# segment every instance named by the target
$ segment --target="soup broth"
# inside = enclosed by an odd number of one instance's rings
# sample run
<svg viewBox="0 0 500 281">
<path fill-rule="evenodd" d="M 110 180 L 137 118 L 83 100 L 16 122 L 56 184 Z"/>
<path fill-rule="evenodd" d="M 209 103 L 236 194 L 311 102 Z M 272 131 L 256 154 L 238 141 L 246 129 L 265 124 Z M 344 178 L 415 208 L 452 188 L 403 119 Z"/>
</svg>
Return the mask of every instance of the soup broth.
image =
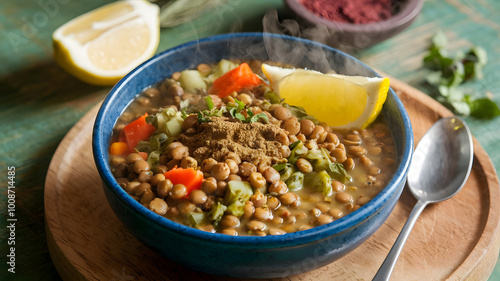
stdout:
<svg viewBox="0 0 500 281">
<path fill-rule="evenodd" d="M 140 93 L 122 115 L 115 126 L 111 142 L 110 163 L 116 180 L 128 194 L 150 210 L 171 220 L 206 231 L 234 235 L 279 235 L 307 229 L 332 222 L 343 217 L 365 205 L 381 191 L 393 175 L 397 161 L 393 138 L 381 115 L 368 129 L 335 130 L 314 117 L 314 112 L 306 112 L 298 105 L 286 104 L 261 77 L 260 61 L 246 61 L 224 60 L 214 65 L 201 64 L 195 69 L 179 72 Z"/>
</svg>

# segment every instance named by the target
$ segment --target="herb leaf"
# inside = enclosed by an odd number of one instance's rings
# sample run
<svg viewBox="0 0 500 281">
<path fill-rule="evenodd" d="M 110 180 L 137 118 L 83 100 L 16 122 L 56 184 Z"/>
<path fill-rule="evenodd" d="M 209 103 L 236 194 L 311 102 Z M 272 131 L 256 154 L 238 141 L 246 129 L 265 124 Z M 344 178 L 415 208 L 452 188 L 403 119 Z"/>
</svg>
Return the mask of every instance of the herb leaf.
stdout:
<svg viewBox="0 0 500 281">
<path fill-rule="evenodd" d="M 465 75 L 465 81 L 475 78 L 481 79 L 483 76 L 482 69 L 485 65 L 487 61 L 487 55 L 486 51 L 482 48 L 476 46 L 469 50 L 469 51 L 465 56 L 462 61 L 464 65 Z"/>
<path fill-rule="evenodd" d="M 479 119 L 491 119 L 499 115 L 500 115 L 500 110 L 497 104 L 496 104 L 491 100 L 488 98 L 479 98 L 481 99 L 476 99 L 471 101 L 467 101 L 467 102 L 470 107 L 470 115 Z"/>
<path fill-rule="evenodd" d="M 280 103 L 282 102 L 281 98 L 274 92 L 269 91 L 264 94 L 264 98 L 268 99 L 271 104 L 275 104 Z"/>
<path fill-rule="evenodd" d="M 264 113 L 259 113 L 255 115 L 254 115 L 253 111 L 248 108 L 246 108 L 246 106 L 243 102 L 238 100 L 235 97 L 235 103 L 230 103 L 226 104 L 226 107 L 229 108 L 229 112 L 232 118 L 238 119 L 239 120 L 244 123 L 251 123 L 256 122 L 260 120 L 267 124 L 269 121 L 266 114 Z M 245 117 L 245 114 L 242 113 L 247 113 Z"/>
<path fill-rule="evenodd" d="M 204 99 L 207 105 L 208 109 L 209 110 L 205 110 L 197 112 L 198 123 L 211 122 L 211 117 L 216 116 L 220 117 L 221 116 L 227 111 L 226 107 L 223 106 L 219 108 L 215 107 L 213 102 L 211 98 L 207 95 Z"/>
<path fill-rule="evenodd" d="M 238 110 L 242 110 L 245 109 L 245 103 L 242 103 L 244 102 L 237 100 L 239 99 L 234 98 L 235 103 L 238 105 L 237 108 Z"/>
<path fill-rule="evenodd" d="M 210 96 L 206 96 L 205 98 L 204 96 L 204 99 L 206 103 L 209 110 L 211 110 L 215 107 L 213 102 Z"/>
<path fill-rule="evenodd" d="M 249 122 L 251 123 L 256 122 L 260 120 L 262 120 L 262 122 L 266 124 L 270 122 L 269 121 L 267 115 L 264 113 L 259 113 L 251 117 Z"/>
<path fill-rule="evenodd" d="M 246 120 L 245 116 L 243 114 L 239 112 L 237 112 L 234 116 L 235 118 L 243 122 L 247 121 Z"/>
<path fill-rule="evenodd" d="M 203 123 L 212 121 L 210 119 L 210 117 L 208 113 L 207 115 L 207 111 L 199 111 L 201 112 L 197 112 L 197 119 L 198 123 Z"/>
<path fill-rule="evenodd" d="M 320 123 L 319 122 L 316 118 L 308 114 L 307 113 L 303 107 L 291 105 L 284 103 L 283 102 L 282 106 L 290 110 L 292 114 L 293 115 L 299 119 L 299 120 L 308 119 L 312 121 L 316 124 Z"/>
</svg>

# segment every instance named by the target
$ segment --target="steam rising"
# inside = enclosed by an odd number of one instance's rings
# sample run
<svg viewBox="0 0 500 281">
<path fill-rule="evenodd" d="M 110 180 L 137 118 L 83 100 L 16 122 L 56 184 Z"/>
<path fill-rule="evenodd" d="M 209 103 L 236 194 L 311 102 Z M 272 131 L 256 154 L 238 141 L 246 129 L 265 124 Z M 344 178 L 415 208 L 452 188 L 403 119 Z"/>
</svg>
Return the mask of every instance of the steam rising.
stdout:
<svg viewBox="0 0 500 281">
<path fill-rule="evenodd" d="M 276 61 L 289 63 L 298 67 L 305 67 L 323 72 L 333 72 L 342 73 L 348 75 L 362 75 L 373 76 L 373 73 L 366 73 L 366 69 L 354 61 L 348 60 L 339 54 L 333 54 L 318 47 L 316 48 L 287 40 L 279 40 L 276 38 L 268 38 L 264 37 L 264 42 L 266 50 L 271 60 Z M 324 26 L 319 25 L 315 26 L 301 26 L 296 20 L 290 19 L 285 19 L 280 22 L 278 18 L 278 14 L 276 10 L 270 10 L 264 16 L 262 22 L 264 32 L 286 35 L 307 39 L 335 47 L 335 48 L 348 53 L 356 49 L 356 47 L 342 42 L 341 36 L 334 31 Z"/>
<path fill-rule="evenodd" d="M 334 30 L 322 25 L 300 25 L 295 19 L 285 19 L 281 22 L 279 21 L 277 11 L 275 10 L 269 10 L 263 18 L 263 28 L 264 32 L 283 34 L 308 39 L 328 45 L 332 46 L 338 49 L 349 53 L 363 46 L 355 46 L 342 41 L 342 35 Z"/>
<path fill-rule="evenodd" d="M 319 49 L 314 50 L 308 49 L 307 46 L 289 41 L 264 38 L 265 45 L 266 45 L 268 54 L 271 60 L 278 61 L 285 61 L 293 65 L 300 65 L 303 59 L 304 55 L 307 55 L 308 60 L 311 62 L 317 67 L 321 69 L 331 69 L 326 59 L 325 53 Z M 299 25 L 296 21 L 289 19 L 285 19 L 282 24 L 278 20 L 277 12 L 275 11 L 268 11 L 263 19 L 263 24 L 264 32 L 289 35 L 297 37 L 301 37 L 301 29 Z M 312 34 L 322 34 L 316 29 L 308 32 Z"/>
<path fill-rule="evenodd" d="M 192 52 L 182 52 L 177 54 L 176 61 L 187 61 L 191 64 L 179 69 L 169 69 L 169 72 L 181 71 L 186 68 L 193 68 L 202 63 L 210 62 L 215 63 L 222 59 L 244 59 L 269 60 L 288 64 L 296 67 L 310 69 L 325 73 L 334 72 L 346 75 L 357 75 L 373 77 L 374 73 L 356 60 L 339 52 L 327 50 L 324 45 L 331 46 L 341 51 L 349 53 L 356 49 L 360 44 L 351 45 L 342 41 L 341 34 L 337 34 L 335 30 L 322 25 L 312 26 L 301 25 L 297 20 L 284 17 L 280 23 L 277 10 L 268 10 L 262 19 L 263 32 L 291 36 L 306 39 L 323 44 L 310 44 L 277 36 L 250 37 L 246 38 L 242 37 L 236 40 L 231 40 L 225 44 L 218 45 L 216 49 L 210 47 L 210 42 L 200 42 L 196 45 L 189 47 Z M 234 21 L 238 23 L 232 27 L 232 32 L 239 32 L 242 27 L 241 20 L 236 16 Z M 362 41 L 364 38 L 356 38 Z M 230 6 L 227 10 L 232 11 Z"/>
</svg>

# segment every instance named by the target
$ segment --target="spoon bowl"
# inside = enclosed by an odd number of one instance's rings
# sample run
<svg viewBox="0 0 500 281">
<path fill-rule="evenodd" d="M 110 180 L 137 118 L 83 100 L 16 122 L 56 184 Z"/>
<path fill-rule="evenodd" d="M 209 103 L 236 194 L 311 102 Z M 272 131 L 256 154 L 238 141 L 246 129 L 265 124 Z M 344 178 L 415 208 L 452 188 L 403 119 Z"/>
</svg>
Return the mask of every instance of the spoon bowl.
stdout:
<svg viewBox="0 0 500 281">
<path fill-rule="evenodd" d="M 471 134 L 469 129 L 465 122 L 459 117 L 450 117 L 441 119 L 432 126 L 419 143 L 415 151 L 410 167 L 407 182 L 410 190 L 417 199 L 424 200 L 430 203 L 436 203 L 447 199 L 458 193 L 467 180 L 472 166 L 473 150 L 473 144 Z"/>
<path fill-rule="evenodd" d="M 473 142 L 470 130 L 463 119 L 459 117 L 450 117 L 440 119 L 428 130 L 419 143 L 414 153 L 410 166 L 407 181 L 410 190 L 417 201 L 408 219 L 385 260 L 372 281 L 388 280 L 401 251 L 419 215 L 428 204 L 439 202 L 450 198 L 459 192 L 465 184 L 471 171 L 473 160 Z"/>
</svg>

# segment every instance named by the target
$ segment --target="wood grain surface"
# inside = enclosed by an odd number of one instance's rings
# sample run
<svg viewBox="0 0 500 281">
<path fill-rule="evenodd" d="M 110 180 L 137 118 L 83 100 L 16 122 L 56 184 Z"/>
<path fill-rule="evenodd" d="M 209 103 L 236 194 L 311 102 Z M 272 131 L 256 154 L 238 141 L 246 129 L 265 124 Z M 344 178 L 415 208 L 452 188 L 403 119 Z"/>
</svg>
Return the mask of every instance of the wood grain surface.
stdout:
<svg viewBox="0 0 500 281">
<path fill-rule="evenodd" d="M 88 0 L 84 1 L 54 0 L 25 0 L 21 1 L 0 1 L 0 75 L 0 172 L 0 225 L 4 226 L 9 217 L 7 197 L 7 167 L 16 167 L 16 274 L 11 274 L 7 271 L 6 256 L 11 246 L 7 243 L 8 231 L 6 227 L 0 227 L 0 280 L 19 281 L 33 280 L 42 281 L 60 280 L 49 253 L 46 241 L 44 218 L 45 183 L 50 162 L 61 141 L 71 128 L 96 104 L 109 93 L 109 87 L 97 87 L 82 83 L 61 69 L 52 59 L 52 32 L 61 25 L 79 15 L 106 4 L 112 0 Z M 490 96 L 495 103 L 500 104 L 500 0 L 425 0 L 422 12 L 408 29 L 392 38 L 373 47 L 351 54 L 368 65 L 383 71 L 428 94 L 432 94 L 424 81 L 429 71 L 421 64 L 432 37 L 439 29 L 450 39 L 447 49 L 451 55 L 475 45 L 483 47 L 488 52 L 488 61 L 484 69 L 484 78 L 467 82 L 466 93 L 478 97 Z M 206 12 L 189 22 L 172 28 L 161 28 L 159 52 L 194 39 L 222 33 L 245 31 L 262 31 L 262 18 L 268 10 L 277 9 L 284 20 L 288 18 L 283 12 L 284 0 L 229 0 L 226 6 Z M 500 166 L 500 117 L 488 120 L 465 117 L 474 136 L 487 153 L 498 173 Z M 115 280 L 132 280 L 118 268 L 112 273 L 108 270 L 108 276 Z M 488 281 L 500 281 L 500 260 Z M 450 250 L 450 257 L 455 253 Z"/>
<path fill-rule="evenodd" d="M 57 149 L 47 173 L 44 196 L 47 240 L 51 257 L 61 277 L 66 280 L 230 280 L 230 278 L 220 277 L 192 271 L 161 257 L 143 245 L 130 234 L 114 215 L 105 198 L 91 152 L 91 131 L 98 108 L 98 104 L 82 118 L 68 133 Z M 475 155 L 473 169 L 464 188 L 454 198 L 426 207 L 410 235 L 394 270 L 392 280 L 486 280 L 493 270 L 498 256 L 500 243 L 499 230 L 500 207 L 499 202 L 499 184 L 496 172 L 488 156 L 475 139 L 474 143 Z M 311 272 L 282 279 L 284 280 L 371 280 L 394 242 L 416 201 L 406 189 L 386 223 L 366 242 L 343 258 L 329 265 Z M 392 85 L 405 105 L 411 119 L 417 143 L 430 126 L 441 117 L 450 116 L 450 112 L 430 97 L 399 81 L 392 79 Z"/>
</svg>

